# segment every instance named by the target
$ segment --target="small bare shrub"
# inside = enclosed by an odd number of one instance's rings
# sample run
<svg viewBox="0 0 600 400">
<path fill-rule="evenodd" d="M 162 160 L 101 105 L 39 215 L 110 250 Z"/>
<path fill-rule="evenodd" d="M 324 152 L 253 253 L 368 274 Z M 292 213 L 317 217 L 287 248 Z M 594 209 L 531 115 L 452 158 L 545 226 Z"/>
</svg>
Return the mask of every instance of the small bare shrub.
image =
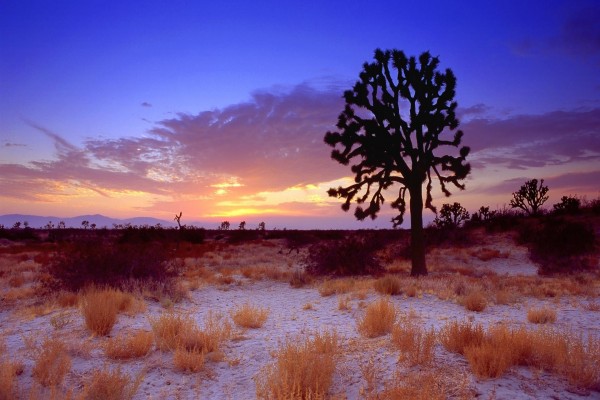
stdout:
<svg viewBox="0 0 600 400">
<path fill-rule="evenodd" d="M 65 344 L 60 340 L 52 338 L 46 338 L 42 344 L 41 349 L 37 349 L 35 357 L 35 361 L 32 372 L 35 379 L 44 386 L 56 386 L 61 384 L 65 376 L 71 370 L 71 358 L 67 353 Z"/>
<path fill-rule="evenodd" d="M 358 331 L 364 336 L 371 338 L 384 335 L 391 332 L 393 326 L 397 315 L 396 309 L 393 303 L 386 298 L 382 298 L 368 306 L 364 315 L 358 323 Z"/>
<path fill-rule="evenodd" d="M 105 289 L 101 290 L 95 289 L 91 289 L 82 297 L 81 307 L 87 328 L 97 335 L 104 336 L 109 334 L 117 319 L 117 314 L 121 306 L 121 292 L 113 289 Z"/>
<path fill-rule="evenodd" d="M 382 270 L 382 268 L 374 253 L 382 247 L 382 241 L 374 237 L 359 235 L 352 235 L 340 240 L 320 241 L 309 248 L 308 255 L 306 260 L 308 273 L 314 275 L 333 275 L 337 276 L 354 275 L 360 275 L 378 272 Z"/>
<path fill-rule="evenodd" d="M 334 294 L 343 294 L 348 293 L 353 290 L 356 284 L 356 280 L 351 278 L 343 278 L 339 279 L 328 279 L 322 282 L 318 289 L 321 296 L 325 297 L 330 296 Z"/>
<path fill-rule="evenodd" d="M 400 279 L 396 276 L 387 275 L 376 280 L 373 285 L 374 289 L 378 292 L 384 295 L 396 295 L 401 294 L 402 290 L 402 284 Z"/>
<path fill-rule="evenodd" d="M 470 311 L 479 312 L 483 311 L 487 305 L 487 300 L 485 296 L 481 290 L 473 290 L 465 296 L 462 300 L 462 302 L 465 308 Z"/>
<path fill-rule="evenodd" d="M 245 304 L 235 309 L 231 314 L 231 316 L 236 325 L 246 328 L 251 328 L 255 329 L 263 326 L 267 319 L 269 312 L 267 309 L 262 308 L 253 306 L 246 302 Z"/>
<path fill-rule="evenodd" d="M 529 322 L 537 324 L 554 323 L 557 315 L 555 310 L 548 307 L 543 307 L 541 308 L 532 308 L 528 310 L 527 314 L 527 318 Z"/>
<path fill-rule="evenodd" d="M 93 370 L 90 377 L 84 385 L 83 392 L 83 399 L 88 400 L 128 400 L 133 398 L 139 387 L 143 378 L 142 374 L 134 380 L 127 374 L 121 372 L 120 368 L 112 369 Z"/>
<path fill-rule="evenodd" d="M 481 378 L 496 378 L 504 374 L 504 373 L 512 364 L 512 354 L 506 349 L 497 348 L 497 344 L 487 341 L 478 345 L 467 346 L 464 350 L 464 354 L 468 361 L 474 374 Z"/>
<path fill-rule="evenodd" d="M 256 383 L 256 392 L 257 398 L 266 399 L 318 399 L 325 398 L 331 386 L 334 371 L 336 366 L 334 357 L 337 352 L 337 335 L 333 333 L 317 334 L 316 339 L 300 340 L 287 340 L 280 348 L 276 354 L 276 361 L 262 369 L 255 379 Z"/>
<path fill-rule="evenodd" d="M 112 359 L 129 359 L 143 357 L 149 353 L 152 347 L 154 339 L 153 332 L 141 331 L 133 333 L 112 338 L 108 340 L 105 346 L 105 352 L 107 356 Z"/>
</svg>

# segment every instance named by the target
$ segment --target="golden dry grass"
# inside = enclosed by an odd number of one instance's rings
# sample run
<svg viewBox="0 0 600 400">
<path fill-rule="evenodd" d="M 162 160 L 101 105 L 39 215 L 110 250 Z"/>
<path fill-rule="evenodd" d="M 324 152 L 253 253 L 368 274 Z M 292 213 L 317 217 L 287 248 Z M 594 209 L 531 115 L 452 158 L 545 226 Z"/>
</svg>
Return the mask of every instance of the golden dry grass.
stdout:
<svg viewBox="0 0 600 400">
<path fill-rule="evenodd" d="M 276 354 L 276 361 L 262 369 L 259 374 L 255 377 L 257 397 L 263 399 L 320 399 L 325 398 L 331 386 L 334 372 L 336 367 L 335 356 L 338 351 L 338 337 L 336 333 L 319 333 L 313 339 L 301 340 L 288 340 L 281 346 Z"/>
<path fill-rule="evenodd" d="M 461 354 L 464 354 L 464 349 L 467 347 L 480 344 L 483 340 L 484 336 L 484 331 L 482 325 L 474 325 L 469 322 L 460 322 L 454 321 L 447 324 L 440 330 L 439 335 L 440 341 L 447 350 Z"/>
<path fill-rule="evenodd" d="M 341 311 L 347 311 L 351 309 L 350 299 L 349 296 L 345 295 L 343 296 L 338 296 L 338 309 Z"/>
<path fill-rule="evenodd" d="M 141 375 L 133 380 L 127 373 L 122 373 L 120 368 L 112 369 L 107 368 L 99 369 L 93 371 L 84 386 L 81 398 L 87 400 L 125 400 L 132 399 L 140 386 L 143 376 Z"/>
<path fill-rule="evenodd" d="M 248 303 L 246 303 L 234 309 L 231 313 L 231 316 L 236 325 L 245 328 L 250 328 L 254 329 L 259 328 L 263 326 L 267 319 L 269 314 L 269 310 L 252 305 Z"/>
<path fill-rule="evenodd" d="M 8 360 L 0 360 L 0 400 L 10 400 L 18 398 L 18 393 L 17 374 L 22 371 L 23 367 L 22 364 Z"/>
<path fill-rule="evenodd" d="M 388 298 L 380 298 L 380 299 L 368 305 L 365 313 L 358 323 L 357 327 L 359 332 L 365 337 L 372 338 L 384 335 L 391 332 L 393 326 L 397 315 L 396 309 L 393 303 Z"/>
<path fill-rule="evenodd" d="M 487 305 L 487 300 L 482 290 L 475 289 L 471 291 L 465 296 L 463 298 L 461 302 L 467 310 L 476 312 L 480 312 L 484 310 Z"/>
<path fill-rule="evenodd" d="M 397 295 L 402 293 L 402 283 L 400 279 L 396 276 L 391 275 L 387 275 L 374 281 L 373 286 L 376 291 L 381 294 L 386 295 Z"/>
<path fill-rule="evenodd" d="M 555 310 L 551 308 L 547 307 L 542 307 L 540 308 L 532 308 L 527 311 L 527 317 L 528 321 L 532 323 L 539 324 L 554 323 L 556 320 L 557 314 Z"/>
<path fill-rule="evenodd" d="M 205 363 L 205 352 L 201 349 L 197 348 L 193 348 L 189 349 L 182 347 L 178 347 L 174 353 L 173 360 L 175 368 L 180 371 L 185 372 L 195 373 L 200 371 L 204 369 Z"/>
<path fill-rule="evenodd" d="M 149 353 L 152 348 L 154 340 L 154 336 L 152 332 L 142 331 L 138 331 L 127 334 L 123 334 L 109 339 L 105 345 L 105 352 L 106 356 L 112 359 L 129 359 L 143 357 Z"/>
<path fill-rule="evenodd" d="M 411 318 L 405 315 L 401 315 L 398 319 L 398 322 L 392 327 L 392 342 L 401 352 L 400 360 L 408 362 L 410 366 L 419 365 L 429 365 L 433 362 L 434 348 L 436 341 L 436 334 L 434 329 L 426 330 L 421 326 L 415 318 Z"/>
<path fill-rule="evenodd" d="M 336 294 L 344 294 L 348 293 L 352 291 L 356 288 L 357 284 L 357 280 L 353 278 L 339 278 L 337 279 L 328 279 L 322 282 L 318 289 L 321 296 L 325 297 L 330 296 Z"/>
<path fill-rule="evenodd" d="M 121 292 L 113 289 L 98 289 L 92 288 L 82 296 L 81 307 L 87 328 L 95 334 L 100 336 L 104 336 L 109 334 L 117 319 L 117 314 L 123 306 Z"/>
<path fill-rule="evenodd" d="M 36 353 L 34 357 L 34 364 L 32 374 L 36 381 L 45 386 L 56 386 L 61 384 L 65 376 L 71 370 L 71 358 L 67 352 L 66 345 L 61 341 L 55 338 L 44 338 L 41 349 L 36 349 Z"/>
<path fill-rule="evenodd" d="M 469 380 L 468 376 L 460 371 L 453 370 L 448 368 L 435 368 L 431 369 L 412 371 L 398 371 L 392 381 L 386 384 L 385 390 L 372 398 L 384 400 L 435 400 L 458 399 L 470 399 L 474 397 L 469 388 Z"/>
</svg>

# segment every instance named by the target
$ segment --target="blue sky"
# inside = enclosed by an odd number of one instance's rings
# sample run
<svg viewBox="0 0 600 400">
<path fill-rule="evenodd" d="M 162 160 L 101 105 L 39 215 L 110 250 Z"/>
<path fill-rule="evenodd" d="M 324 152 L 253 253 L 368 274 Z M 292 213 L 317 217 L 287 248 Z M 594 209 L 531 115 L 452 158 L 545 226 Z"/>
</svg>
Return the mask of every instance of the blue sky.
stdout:
<svg viewBox="0 0 600 400">
<path fill-rule="evenodd" d="M 328 148 L 318 142 L 326 130 L 332 128 L 343 106 L 339 96 L 355 82 L 363 62 L 370 61 L 375 48 L 398 48 L 413 56 L 427 50 L 441 59 L 441 68 L 451 68 L 458 78 L 457 96 L 466 145 L 472 145 L 474 170 L 468 189 L 456 198 L 474 208 L 487 201 L 492 207 L 508 203 L 510 192 L 516 190 L 520 179 L 537 177 L 557 181 L 555 195 L 575 190 L 592 198 L 598 195 L 600 136 L 600 7 L 593 1 L 418 2 L 414 1 L 364 2 L 357 1 L 309 2 L 217 2 L 5 1 L 0 4 L 0 171 L 0 213 L 25 212 L 63 215 L 97 211 L 116 216 L 150 215 L 164 218 L 180 210 L 198 220 L 249 218 L 258 213 L 275 218 L 338 218 L 341 225 L 355 226 L 352 215 L 343 213 L 319 191 L 350 174 L 327 158 Z M 267 107 L 286 113 L 303 113 L 296 120 L 256 123 L 261 112 Z M 271 166 L 255 160 L 272 159 L 292 148 L 303 154 L 294 161 Z M 234 130 L 211 131 L 209 119 L 241 121 Z M 570 173 L 584 176 L 576 187 L 562 183 Z M 253 132 L 272 132 L 262 141 L 253 140 Z M 146 154 L 134 163 L 133 149 L 143 148 Z M 495 193 L 497 187 L 514 187 L 505 193 Z M 376 223 L 387 227 L 387 216 Z M 511 138 L 511 144 L 497 138 Z"/>
</svg>

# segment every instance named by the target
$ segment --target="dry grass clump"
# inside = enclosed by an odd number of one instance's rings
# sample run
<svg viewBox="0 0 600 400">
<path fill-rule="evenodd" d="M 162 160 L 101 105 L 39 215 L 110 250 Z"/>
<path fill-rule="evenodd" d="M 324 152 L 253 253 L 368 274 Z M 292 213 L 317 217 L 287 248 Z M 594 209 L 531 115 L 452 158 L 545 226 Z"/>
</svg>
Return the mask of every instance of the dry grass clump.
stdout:
<svg viewBox="0 0 600 400">
<path fill-rule="evenodd" d="M 105 346 L 105 352 L 107 356 L 112 359 L 129 359 L 142 357 L 148 354 L 153 346 L 154 336 L 152 332 L 143 331 L 139 331 L 128 334 L 112 338 L 108 340 Z"/>
<path fill-rule="evenodd" d="M 18 388 L 16 376 L 21 372 L 22 372 L 23 368 L 22 364 L 14 362 L 7 360 L 0 360 L 0 400 L 10 400 L 18 398 Z"/>
<path fill-rule="evenodd" d="M 358 323 L 358 331 L 364 336 L 372 338 L 384 335 L 391 332 L 393 326 L 396 319 L 397 313 L 396 309 L 393 303 L 386 298 L 382 298 L 368 306 L 364 315 Z"/>
<path fill-rule="evenodd" d="M 173 359 L 175 368 L 181 371 L 195 373 L 200 371 L 204 369 L 205 363 L 205 353 L 202 349 L 196 348 L 187 349 L 183 347 L 179 347 L 175 350 Z"/>
<path fill-rule="evenodd" d="M 467 295 L 462 298 L 462 303 L 467 310 L 477 312 L 481 312 L 486 308 L 487 304 L 487 300 L 482 290 L 471 290 Z"/>
<path fill-rule="evenodd" d="M 325 297 L 330 296 L 334 294 L 345 294 L 350 292 L 354 289 L 356 284 L 356 280 L 352 278 L 341 278 L 337 279 L 327 279 L 319 286 L 318 290 L 321 296 Z"/>
<path fill-rule="evenodd" d="M 351 309 L 350 301 L 350 297 L 346 295 L 344 296 L 339 296 L 338 299 L 338 309 L 341 311 L 347 311 Z"/>
<path fill-rule="evenodd" d="M 376 280 L 373 284 L 374 289 L 378 292 L 384 295 L 397 295 L 402 293 L 402 282 L 397 276 L 387 275 Z"/>
<path fill-rule="evenodd" d="M 74 307 L 78 304 L 79 298 L 78 294 L 74 292 L 65 291 L 61 291 L 56 295 L 56 300 L 59 306 L 63 308 L 70 307 Z"/>
<path fill-rule="evenodd" d="M 303 340 L 289 339 L 279 349 L 276 355 L 276 361 L 272 364 L 268 365 L 255 377 L 257 397 L 263 399 L 324 399 L 331 387 L 333 374 L 336 367 L 335 356 L 338 351 L 338 335 L 334 333 L 319 333 L 312 339 Z"/>
<path fill-rule="evenodd" d="M 85 293 L 82 298 L 81 307 L 87 328 L 97 335 L 102 336 L 108 335 L 116 322 L 118 312 L 123 306 L 122 292 L 112 289 L 103 289 L 99 290 L 94 288 Z"/>
<path fill-rule="evenodd" d="M 464 355 L 464 349 L 467 347 L 477 345 L 483 341 L 484 335 L 484 331 L 482 326 L 478 324 L 476 325 L 466 321 L 462 322 L 453 321 L 444 326 L 439 333 L 440 341 L 447 350 Z"/>
<path fill-rule="evenodd" d="M 94 370 L 88 380 L 84 385 L 83 392 L 81 397 L 86 400 L 123 400 L 132 399 L 136 393 L 144 376 L 140 375 L 134 380 L 127 374 L 121 372 L 120 368 L 111 369 Z"/>
<path fill-rule="evenodd" d="M 532 308 L 528 310 L 527 314 L 527 318 L 529 322 L 537 324 L 554 323 L 557 315 L 555 310 L 548 307 L 542 307 L 540 308 Z"/>
<path fill-rule="evenodd" d="M 411 365 L 430 365 L 433 360 L 434 352 L 434 348 L 436 341 L 436 334 L 434 329 L 426 331 L 416 320 L 405 315 L 402 315 L 392 329 L 392 342 L 401 352 L 401 360 L 406 361 Z"/>
<path fill-rule="evenodd" d="M 374 398 L 385 400 L 402 400 L 406 399 L 415 400 L 445 400 L 450 398 L 457 399 L 465 399 L 474 398 L 469 387 L 469 379 L 467 374 L 461 371 L 450 370 L 447 368 L 438 368 L 407 372 L 403 371 L 398 371 L 392 381 L 387 384 L 385 390 Z"/>
<path fill-rule="evenodd" d="M 57 339 L 47 337 L 43 342 L 40 349 L 36 349 L 35 360 L 32 372 L 33 377 L 44 386 L 56 386 L 61 384 L 65 376 L 71 370 L 71 358 L 68 354 L 65 344 L 61 341 Z"/>
<path fill-rule="evenodd" d="M 184 315 L 167 312 L 155 319 L 150 319 L 151 324 L 155 335 L 157 347 L 165 351 L 174 351 L 174 361 L 176 368 L 188 372 L 198 372 L 203 368 L 205 358 L 216 360 L 222 359 L 222 353 L 220 349 L 221 343 L 231 337 L 231 327 L 228 323 L 223 321 L 219 315 L 210 313 L 206 316 L 204 323 L 204 329 L 200 329 L 189 315 Z"/>
<path fill-rule="evenodd" d="M 252 328 L 254 329 L 262 327 L 268 318 L 269 312 L 267 309 L 256 307 L 248 303 L 246 303 L 231 312 L 231 316 L 236 325 L 246 328 Z"/>
</svg>

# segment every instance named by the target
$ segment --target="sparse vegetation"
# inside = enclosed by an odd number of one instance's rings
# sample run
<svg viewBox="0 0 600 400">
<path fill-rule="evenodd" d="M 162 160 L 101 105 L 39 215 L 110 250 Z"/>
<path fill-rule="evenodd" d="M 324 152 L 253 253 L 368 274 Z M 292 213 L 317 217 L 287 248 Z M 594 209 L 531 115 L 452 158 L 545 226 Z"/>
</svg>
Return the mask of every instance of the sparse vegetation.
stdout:
<svg viewBox="0 0 600 400">
<path fill-rule="evenodd" d="M 400 279 L 396 276 L 387 275 L 383 277 L 376 280 L 373 285 L 374 289 L 378 292 L 384 295 L 397 295 L 402 293 L 402 284 Z"/>
<path fill-rule="evenodd" d="M 527 313 L 527 317 L 528 321 L 532 323 L 539 324 L 552 323 L 556 321 L 556 311 L 548 307 L 544 307 L 540 308 L 533 308 L 529 309 Z"/>
<path fill-rule="evenodd" d="M 361 334 L 369 338 L 372 338 L 390 333 L 391 331 L 397 316 L 397 312 L 395 307 L 391 301 L 386 298 L 381 298 L 368 306 L 365 313 L 358 323 L 358 329 Z"/>
<path fill-rule="evenodd" d="M 267 309 L 262 308 L 254 306 L 248 303 L 246 303 L 241 306 L 235 309 L 231 314 L 232 318 L 236 325 L 245 328 L 259 328 L 263 326 L 267 319 L 269 312 Z"/>
<path fill-rule="evenodd" d="M 133 398 L 137 391 L 142 380 L 143 376 L 139 375 L 136 379 L 132 379 L 128 374 L 122 372 L 120 368 L 115 368 L 111 369 L 106 368 L 94 370 L 84 385 L 82 398 L 86 400 L 129 400 Z"/>
<path fill-rule="evenodd" d="M 361 236 L 355 235 L 351 235 L 343 239 L 339 240 L 323 241 L 310 246 L 306 260 L 307 264 L 307 272 L 313 275 L 330 275 L 334 276 L 363 275 L 380 272 L 382 268 L 374 253 L 382 246 L 380 241 L 374 239 L 367 235 Z"/>
<path fill-rule="evenodd" d="M 32 372 L 33 377 L 44 386 L 55 386 L 60 385 L 71 368 L 71 358 L 68 354 L 65 344 L 58 339 L 46 337 L 40 347 L 36 349 L 35 362 Z"/>
<path fill-rule="evenodd" d="M 152 347 L 154 340 L 154 336 L 152 332 L 142 331 L 138 331 L 127 334 L 123 334 L 108 340 L 105 347 L 105 351 L 107 356 L 112 359 L 129 359 L 143 357 L 149 353 Z"/>
</svg>

